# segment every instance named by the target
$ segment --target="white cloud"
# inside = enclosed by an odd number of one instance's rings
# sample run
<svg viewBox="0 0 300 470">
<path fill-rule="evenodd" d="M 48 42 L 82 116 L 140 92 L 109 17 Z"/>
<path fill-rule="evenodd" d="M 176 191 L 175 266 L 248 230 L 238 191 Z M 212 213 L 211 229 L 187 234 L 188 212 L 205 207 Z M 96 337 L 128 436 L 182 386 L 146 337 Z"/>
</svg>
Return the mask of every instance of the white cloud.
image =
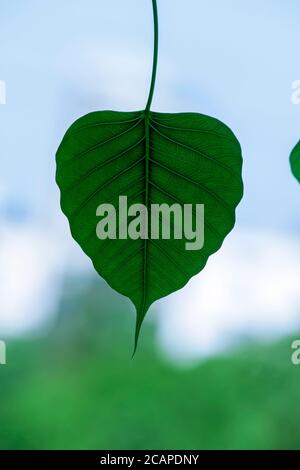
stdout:
<svg viewBox="0 0 300 470">
<path fill-rule="evenodd" d="M 113 109 L 123 111 L 131 111 L 144 109 L 148 96 L 152 65 L 152 51 L 136 44 L 127 43 L 105 44 L 96 40 L 73 44 L 62 51 L 58 65 L 60 74 L 67 81 L 68 85 L 73 84 L 75 89 L 85 97 L 92 97 L 96 105 L 103 106 L 107 109 Z M 167 111 L 174 105 L 174 70 L 164 58 L 157 81 L 156 94 L 159 95 L 159 109 Z"/>
<path fill-rule="evenodd" d="M 51 238 L 46 236 L 44 231 L 30 225 L 14 224 L 1 224 L 0 247 L 0 335 L 11 335 L 21 334 L 36 328 L 44 321 L 49 318 L 50 313 L 55 313 L 61 288 L 63 261 L 59 248 Z"/>
<path fill-rule="evenodd" d="M 204 271 L 191 280 L 184 289 L 159 302 L 158 339 L 164 350 L 173 358 L 194 359 L 214 354 L 225 349 L 245 337 L 255 339 L 264 339 L 275 338 L 300 328 L 300 238 L 274 232 L 253 231 L 241 231 L 235 230 L 225 242 L 221 250 L 210 259 Z"/>
<path fill-rule="evenodd" d="M 300 329 L 300 238 L 281 233 L 252 230 L 240 231 L 236 229 L 226 240 L 221 250 L 210 259 L 204 271 L 192 279 L 184 289 L 158 302 L 154 308 L 158 311 L 158 341 L 165 352 L 173 359 L 190 360 L 202 358 L 225 350 L 244 338 L 263 339 L 275 338 Z M 14 335 L 29 332 L 39 327 L 55 313 L 61 296 L 65 271 L 85 273 L 92 273 L 91 263 L 71 238 L 67 244 L 59 233 L 54 235 L 33 225 L 7 224 L 2 227 L 0 241 L 0 336 Z"/>
</svg>

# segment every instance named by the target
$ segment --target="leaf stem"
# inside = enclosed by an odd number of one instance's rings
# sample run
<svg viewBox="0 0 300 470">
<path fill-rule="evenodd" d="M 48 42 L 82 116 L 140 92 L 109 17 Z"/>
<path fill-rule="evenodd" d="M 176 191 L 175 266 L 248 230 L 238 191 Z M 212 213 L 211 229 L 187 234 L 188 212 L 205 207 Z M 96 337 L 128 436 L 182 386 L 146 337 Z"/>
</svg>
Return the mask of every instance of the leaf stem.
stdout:
<svg viewBox="0 0 300 470">
<path fill-rule="evenodd" d="M 145 199 L 145 206 L 149 209 L 149 176 L 150 154 L 150 109 L 152 102 L 154 92 L 156 77 L 158 57 L 158 13 L 156 0 L 152 0 L 154 25 L 154 47 L 153 60 L 152 75 L 150 89 L 144 117 L 145 125 Z M 148 275 L 147 271 L 148 255 L 148 241 L 146 238 L 144 242 L 143 267 L 143 290 L 141 304 L 137 312 L 136 326 L 133 356 L 134 356 L 137 348 L 140 331 L 147 309 L 147 279 Z"/>
<path fill-rule="evenodd" d="M 158 17 L 157 0 L 152 0 L 153 11 L 154 29 L 154 47 L 153 60 L 152 75 L 149 95 L 145 111 L 149 113 L 152 102 L 154 92 L 156 77 L 157 68 L 158 56 L 158 36 L 159 36 Z"/>
</svg>

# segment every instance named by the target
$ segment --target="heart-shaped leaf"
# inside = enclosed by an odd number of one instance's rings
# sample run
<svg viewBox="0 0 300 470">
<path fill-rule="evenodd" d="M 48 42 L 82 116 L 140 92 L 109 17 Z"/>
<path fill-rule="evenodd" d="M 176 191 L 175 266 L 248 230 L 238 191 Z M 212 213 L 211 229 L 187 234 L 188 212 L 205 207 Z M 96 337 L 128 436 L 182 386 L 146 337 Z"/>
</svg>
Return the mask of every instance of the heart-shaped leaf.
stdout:
<svg viewBox="0 0 300 470">
<path fill-rule="evenodd" d="M 300 182 L 300 140 L 293 150 L 290 157 L 291 168 L 294 175 L 299 182 Z"/>
<path fill-rule="evenodd" d="M 243 187 L 241 174 L 242 162 L 240 145 L 231 130 L 216 119 L 195 113 L 165 114 L 150 111 L 155 83 L 158 52 L 158 17 L 156 0 L 152 0 L 154 17 L 154 50 L 152 76 L 148 101 L 144 111 L 122 113 L 110 111 L 94 112 L 79 119 L 68 130 L 57 152 L 57 182 L 61 192 L 61 208 L 69 220 L 72 235 L 92 261 L 97 272 L 116 290 L 131 299 L 137 310 L 135 349 L 142 322 L 151 303 L 183 287 L 191 277 L 203 269 L 209 256 L 218 250 L 235 223 L 235 209 L 242 197 Z M 169 239 L 164 234 L 150 208 L 163 206 L 170 209 L 189 207 L 190 229 L 198 216 L 197 207 L 204 207 L 203 240 L 196 247 L 190 248 L 192 230 L 178 232 L 178 219 L 169 212 Z M 131 209 L 127 212 L 118 205 L 125 195 Z M 134 207 L 144 207 L 137 220 L 130 211 Z M 99 215 L 105 215 L 99 207 L 104 204 L 108 215 L 99 221 Z M 130 227 L 134 223 L 134 236 L 129 237 L 128 214 Z M 102 228 L 100 237 L 98 231 L 98 221 Z M 153 236 L 152 229 L 154 225 L 157 229 Z"/>
<path fill-rule="evenodd" d="M 137 310 L 137 333 L 148 309 L 153 302 L 183 287 L 189 279 L 203 269 L 209 256 L 219 249 L 225 237 L 235 225 L 235 209 L 242 196 L 243 187 L 241 175 L 242 162 L 240 145 L 230 129 L 216 119 L 198 114 L 163 114 L 143 111 L 128 113 L 104 111 L 89 114 L 76 121 L 67 132 L 57 152 L 57 182 L 61 191 L 61 206 L 70 223 L 72 235 L 92 261 L 96 270 L 113 288 L 131 299 Z M 119 196 L 128 196 L 128 204 L 143 204 L 148 208 L 152 204 L 194 204 L 205 204 L 205 235 L 203 248 L 198 251 L 185 250 L 186 237 L 180 240 L 114 239 L 99 240 L 96 234 L 97 221 L 96 210 L 100 204 L 108 203 L 114 205 L 118 211 Z"/>
</svg>

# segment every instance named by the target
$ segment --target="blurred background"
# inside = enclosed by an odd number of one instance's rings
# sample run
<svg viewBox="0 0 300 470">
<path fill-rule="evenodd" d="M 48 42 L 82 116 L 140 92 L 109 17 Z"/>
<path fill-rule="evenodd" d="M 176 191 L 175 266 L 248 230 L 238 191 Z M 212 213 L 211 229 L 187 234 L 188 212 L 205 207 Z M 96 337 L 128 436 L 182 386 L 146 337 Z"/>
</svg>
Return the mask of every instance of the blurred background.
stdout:
<svg viewBox="0 0 300 470">
<path fill-rule="evenodd" d="M 205 270 L 190 281 L 184 289 L 156 303 L 148 313 L 136 358 L 131 362 L 135 310 L 128 300 L 116 293 L 94 272 L 91 263 L 71 237 L 67 221 L 61 213 L 55 178 L 55 152 L 67 128 L 78 117 L 92 111 L 106 109 L 125 111 L 143 109 L 147 98 L 152 62 L 153 34 L 151 0 L 0 0 L 0 79 L 6 83 L 6 104 L 0 104 L 0 339 L 7 341 L 7 365 L 0 367 L 0 449 L 300 449 L 299 408 L 300 366 L 291 365 L 291 341 L 300 338 L 300 189 L 290 172 L 288 156 L 300 138 L 300 106 L 292 103 L 292 83 L 300 78 L 298 55 L 300 11 L 298 0 L 186 0 L 158 0 L 160 19 L 160 54 L 153 110 L 165 112 L 195 111 L 217 117 L 231 127 L 241 142 L 244 159 L 245 196 L 238 209 L 236 228 L 227 238 L 222 249 L 210 259 Z"/>
</svg>

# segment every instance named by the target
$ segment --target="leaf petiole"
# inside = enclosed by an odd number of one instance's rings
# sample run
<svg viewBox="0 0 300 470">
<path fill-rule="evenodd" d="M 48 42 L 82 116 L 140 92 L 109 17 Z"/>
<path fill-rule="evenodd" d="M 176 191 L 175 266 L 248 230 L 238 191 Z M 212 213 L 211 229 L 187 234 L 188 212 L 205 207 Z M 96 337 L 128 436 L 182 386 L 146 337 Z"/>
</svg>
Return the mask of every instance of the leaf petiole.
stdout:
<svg viewBox="0 0 300 470">
<path fill-rule="evenodd" d="M 152 102 L 154 92 L 156 77 L 157 70 L 158 56 L 158 36 L 159 36 L 158 17 L 157 0 L 152 0 L 153 11 L 154 29 L 154 47 L 153 60 L 152 75 L 150 88 L 148 100 L 146 105 L 145 112 L 149 112 Z"/>
</svg>

